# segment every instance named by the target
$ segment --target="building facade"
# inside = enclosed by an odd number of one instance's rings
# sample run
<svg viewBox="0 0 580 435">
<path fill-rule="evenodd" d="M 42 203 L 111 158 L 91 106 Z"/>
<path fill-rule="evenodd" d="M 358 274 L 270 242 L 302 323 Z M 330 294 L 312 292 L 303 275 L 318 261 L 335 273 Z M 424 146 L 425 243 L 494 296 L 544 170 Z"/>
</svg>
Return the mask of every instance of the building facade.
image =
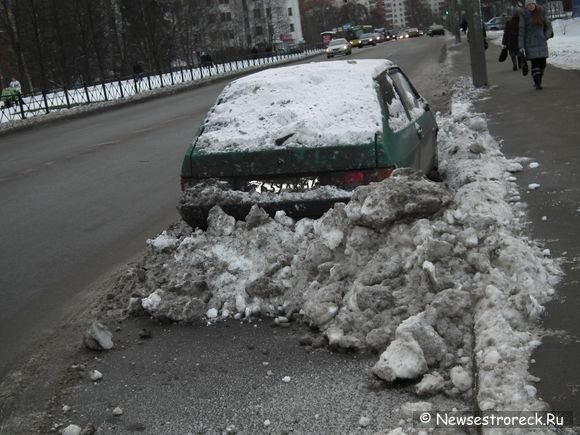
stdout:
<svg viewBox="0 0 580 435">
<path fill-rule="evenodd" d="M 213 51 L 230 48 L 250 48 L 255 46 L 259 48 L 287 49 L 303 43 L 303 37 L 298 0 L 207 0 L 202 0 L 202 5 L 196 11 L 196 15 L 192 19 L 194 43 L 198 51 Z"/>
</svg>

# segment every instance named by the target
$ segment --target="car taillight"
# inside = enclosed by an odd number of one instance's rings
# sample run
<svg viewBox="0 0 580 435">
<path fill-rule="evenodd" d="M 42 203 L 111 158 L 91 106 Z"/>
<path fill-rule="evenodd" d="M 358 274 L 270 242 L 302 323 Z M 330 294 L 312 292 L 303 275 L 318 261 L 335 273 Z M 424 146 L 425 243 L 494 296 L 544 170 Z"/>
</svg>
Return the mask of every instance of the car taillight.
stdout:
<svg viewBox="0 0 580 435">
<path fill-rule="evenodd" d="M 352 171 L 348 172 L 343 173 L 343 182 L 346 184 L 360 184 L 364 183 L 365 179 L 364 173 L 361 171 Z"/>
</svg>

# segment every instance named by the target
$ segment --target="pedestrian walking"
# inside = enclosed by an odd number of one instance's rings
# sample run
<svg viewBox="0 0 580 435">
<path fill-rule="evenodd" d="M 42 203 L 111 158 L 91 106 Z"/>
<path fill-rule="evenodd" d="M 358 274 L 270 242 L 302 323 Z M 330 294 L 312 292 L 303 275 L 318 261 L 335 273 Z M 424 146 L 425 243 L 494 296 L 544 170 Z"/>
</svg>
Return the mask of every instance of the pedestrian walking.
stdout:
<svg viewBox="0 0 580 435">
<path fill-rule="evenodd" d="M 21 83 L 14 77 L 12 77 L 10 83 L 9 82 L 9 87 L 13 89 L 19 94 L 23 93 L 22 92 L 22 90 Z"/>
<path fill-rule="evenodd" d="M 135 62 L 133 66 L 133 75 L 134 81 L 135 83 L 139 82 L 143 79 L 144 73 L 144 69 L 140 62 Z"/>
<path fill-rule="evenodd" d="M 520 16 L 522 12 L 520 8 L 514 7 L 512 16 L 506 20 L 502 41 L 503 47 L 507 50 L 513 65 L 513 71 L 517 71 L 519 67 L 518 57 L 519 51 L 518 41 L 519 25 Z"/>
<path fill-rule="evenodd" d="M 15 91 L 17 98 L 18 102 L 23 105 L 22 94 L 22 88 L 21 83 L 15 78 L 17 77 L 12 77 L 10 83 L 9 82 L 9 87 Z"/>
<path fill-rule="evenodd" d="M 544 9 L 540 6 L 536 4 L 536 0 L 526 0 L 524 9 L 520 17 L 518 40 L 518 46 L 524 59 L 531 61 L 531 73 L 535 88 L 538 90 L 542 90 L 542 80 L 546 66 L 546 60 L 549 55 L 548 51 L 547 40 L 553 36 L 553 31 L 551 23 L 547 17 Z"/>
</svg>

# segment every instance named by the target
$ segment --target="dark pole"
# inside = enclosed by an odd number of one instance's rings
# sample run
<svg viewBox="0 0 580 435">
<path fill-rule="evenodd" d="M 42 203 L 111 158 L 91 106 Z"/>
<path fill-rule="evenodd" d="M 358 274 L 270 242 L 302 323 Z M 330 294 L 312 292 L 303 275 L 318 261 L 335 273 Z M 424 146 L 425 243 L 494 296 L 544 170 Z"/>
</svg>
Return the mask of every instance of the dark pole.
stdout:
<svg viewBox="0 0 580 435">
<path fill-rule="evenodd" d="M 475 87 L 480 87 L 487 86 L 488 82 L 484 43 L 483 30 L 483 24 L 481 14 L 481 6 L 479 0 L 468 0 L 467 5 L 468 8 L 467 13 L 469 22 L 468 25 L 471 65 L 473 83 Z"/>
</svg>

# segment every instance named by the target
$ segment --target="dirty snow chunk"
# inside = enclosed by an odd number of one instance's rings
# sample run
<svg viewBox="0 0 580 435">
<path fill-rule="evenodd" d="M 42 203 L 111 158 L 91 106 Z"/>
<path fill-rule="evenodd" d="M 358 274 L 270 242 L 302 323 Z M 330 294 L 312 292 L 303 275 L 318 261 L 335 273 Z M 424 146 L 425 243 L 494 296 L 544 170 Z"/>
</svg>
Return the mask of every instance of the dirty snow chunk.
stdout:
<svg viewBox="0 0 580 435">
<path fill-rule="evenodd" d="M 119 416 L 123 414 L 124 412 L 122 408 L 118 407 L 116 407 L 115 409 L 114 407 L 113 414 L 115 416 Z"/>
<path fill-rule="evenodd" d="M 534 190 L 538 190 L 536 189 L 540 188 L 540 184 L 536 183 L 532 183 L 528 185 L 528 189 L 533 191 Z"/>
<path fill-rule="evenodd" d="M 103 378 L 103 377 L 102 373 L 97 370 L 93 370 L 89 373 L 89 377 L 91 381 L 95 382 Z"/>
<path fill-rule="evenodd" d="M 403 431 L 402 427 L 398 427 L 388 432 L 386 435 L 407 435 L 407 433 Z"/>
<path fill-rule="evenodd" d="M 286 376 L 282 378 L 282 382 L 287 383 L 289 383 L 291 381 L 291 377 L 290 376 Z"/>
<path fill-rule="evenodd" d="M 529 165 L 529 168 L 533 169 L 538 167 L 540 166 L 539 163 L 535 162 L 531 162 Z"/>
<path fill-rule="evenodd" d="M 472 382 L 471 375 L 461 366 L 456 366 L 451 369 L 450 373 L 450 377 L 453 384 L 460 392 L 464 392 L 471 388 Z"/>
<path fill-rule="evenodd" d="M 113 347 L 112 334 L 104 325 L 99 322 L 94 321 L 85 333 L 84 338 L 84 343 L 87 348 L 94 350 L 108 350 Z"/>
<path fill-rule="evenodd" d="M 433 372 L 424 376 L 420 382 L 416 385 L 415 390 L 416 394 L 421 396 L 434 395 L 444 390 L 444 380 L 442 376 L 437 372 Z"/>
<path fill-rule="evenodd" d="M 82 429 L 80 426 L 74 424 L 70 424 L 62 431 L 62 435 L 78 435 L 81 433 Z"/>
<path fill-rule="evenodd" d="M 542 251 L 542 255 L 545 257 L 549 257 L 551 256 L 551 252 L 550 249 L 545 249 Z"/>
<path fill-rule="evenodd" d="M 407 168 L 402 168 L 394 171 L 391 177 L 380 182 L 358 187 L 353 193 L 350 202 L 345 208 L 346 215 L 352 224 L 379 230 L 389 226 L 396 221 L 410 218 L 415 219 L 428 217 L 436 213 L 450 203 L 451 199 L 446 188 L 440 184 L 425 179 L 420 171 Z"/>
<path fill-rule="evenodd" d="M 271 423 L 269 419 L 266 419 L 263 424 L 266 427 L 270 426 Z"/>
<path fill-rule="evenodd" d="M 542 216 L 541 219 L 544 223 L 545 222 L 548 220 L 547 216 Z"/>
<path fill-rule="evenodd" d="M 430 366 L 435 366 L 442 360 L 447 350 L 447 345 L 443 339 L 427 321 L 425 312 L 411 317 L 401 323 L 397 328 L 395 334 L 396 340 L 404 342 L 410 339 L 415 341 L 421 349 L 426 363 Z"/>
<path fill-rule="evenodd" d="M 437 287 L 437 280 L 435 272 L 435 266 L 429 261 L 424 261 L 422 265 L 422 269 L 426 272 L 430 282 L 434 289 L 438 288 Z"/>
<path fill-rule="evenodd" d="M 69 412 L 72 409 L 71 406 L 67 405 L 63 405 L 62 411 L 65 413 Z"/>
<path fill-rule="evenodd" d="M 520 163 L 514 162 L 508 164 L 507 171 L 511 173 L 521 172 L 523 170 L 523 166 Z"/>
<path fill-rule="evenodd" d="M 142 299 L 141 303 L 144 309 L 150 312 L 155 311 L 158 307 L 162 301 L 163 291 L 158 289 L 147 297 Z"/>
<path fill-rule="evenodd" d="M 397 379 L 415 379 L 421 376 L 427 372 L 427 363 L 421 347 L 412 337 L 407 340 L 396 340 L 392 342 L 381 356 L 378 362 L 373 366 L 372 371 L 376 376 L 387 381 L 391 382 Z"/>
<path fill-rule="evenodd" d="M 218 310 L 214 308 L 212 308 L 207 311 L 206 315 L 208 318 L 209 319 L 214 319 L 218 317 Z"/>
<path fill-rule="evenodd" d="M 467 228 L 462 234 L 463 238 L 462 236 L 463 245 L 467 248 L 475 248 L 477 247 L 479 243 L 477 233 L 475 229 L 473 228 Z"/>
<path fill-rule="evenodd" d="M 154 239 L 147 239 L 146 243 L 152 247 L 156 249 L 161 251 L 168 248 L 172 248 L 176 246 L 178 242 L 176 239 L 168 235 L 166 230 L 164 231 Z"/>
<path fill-rule="evenodd" d="M 473 116 L 465 121 L 466 125 L 473 130 L 478 131 L 485 131 L 487 128 L 487 124 L 485 119 L 480 116 Z"/>
<path fill-rule="evenodd" d="M 371 422 L 371 420 L 369 417 L 363 416 L 359 419 L 358 425 L 359 423 L 359 426 L 364 428 L 368 426 Z"/>
</svg>

